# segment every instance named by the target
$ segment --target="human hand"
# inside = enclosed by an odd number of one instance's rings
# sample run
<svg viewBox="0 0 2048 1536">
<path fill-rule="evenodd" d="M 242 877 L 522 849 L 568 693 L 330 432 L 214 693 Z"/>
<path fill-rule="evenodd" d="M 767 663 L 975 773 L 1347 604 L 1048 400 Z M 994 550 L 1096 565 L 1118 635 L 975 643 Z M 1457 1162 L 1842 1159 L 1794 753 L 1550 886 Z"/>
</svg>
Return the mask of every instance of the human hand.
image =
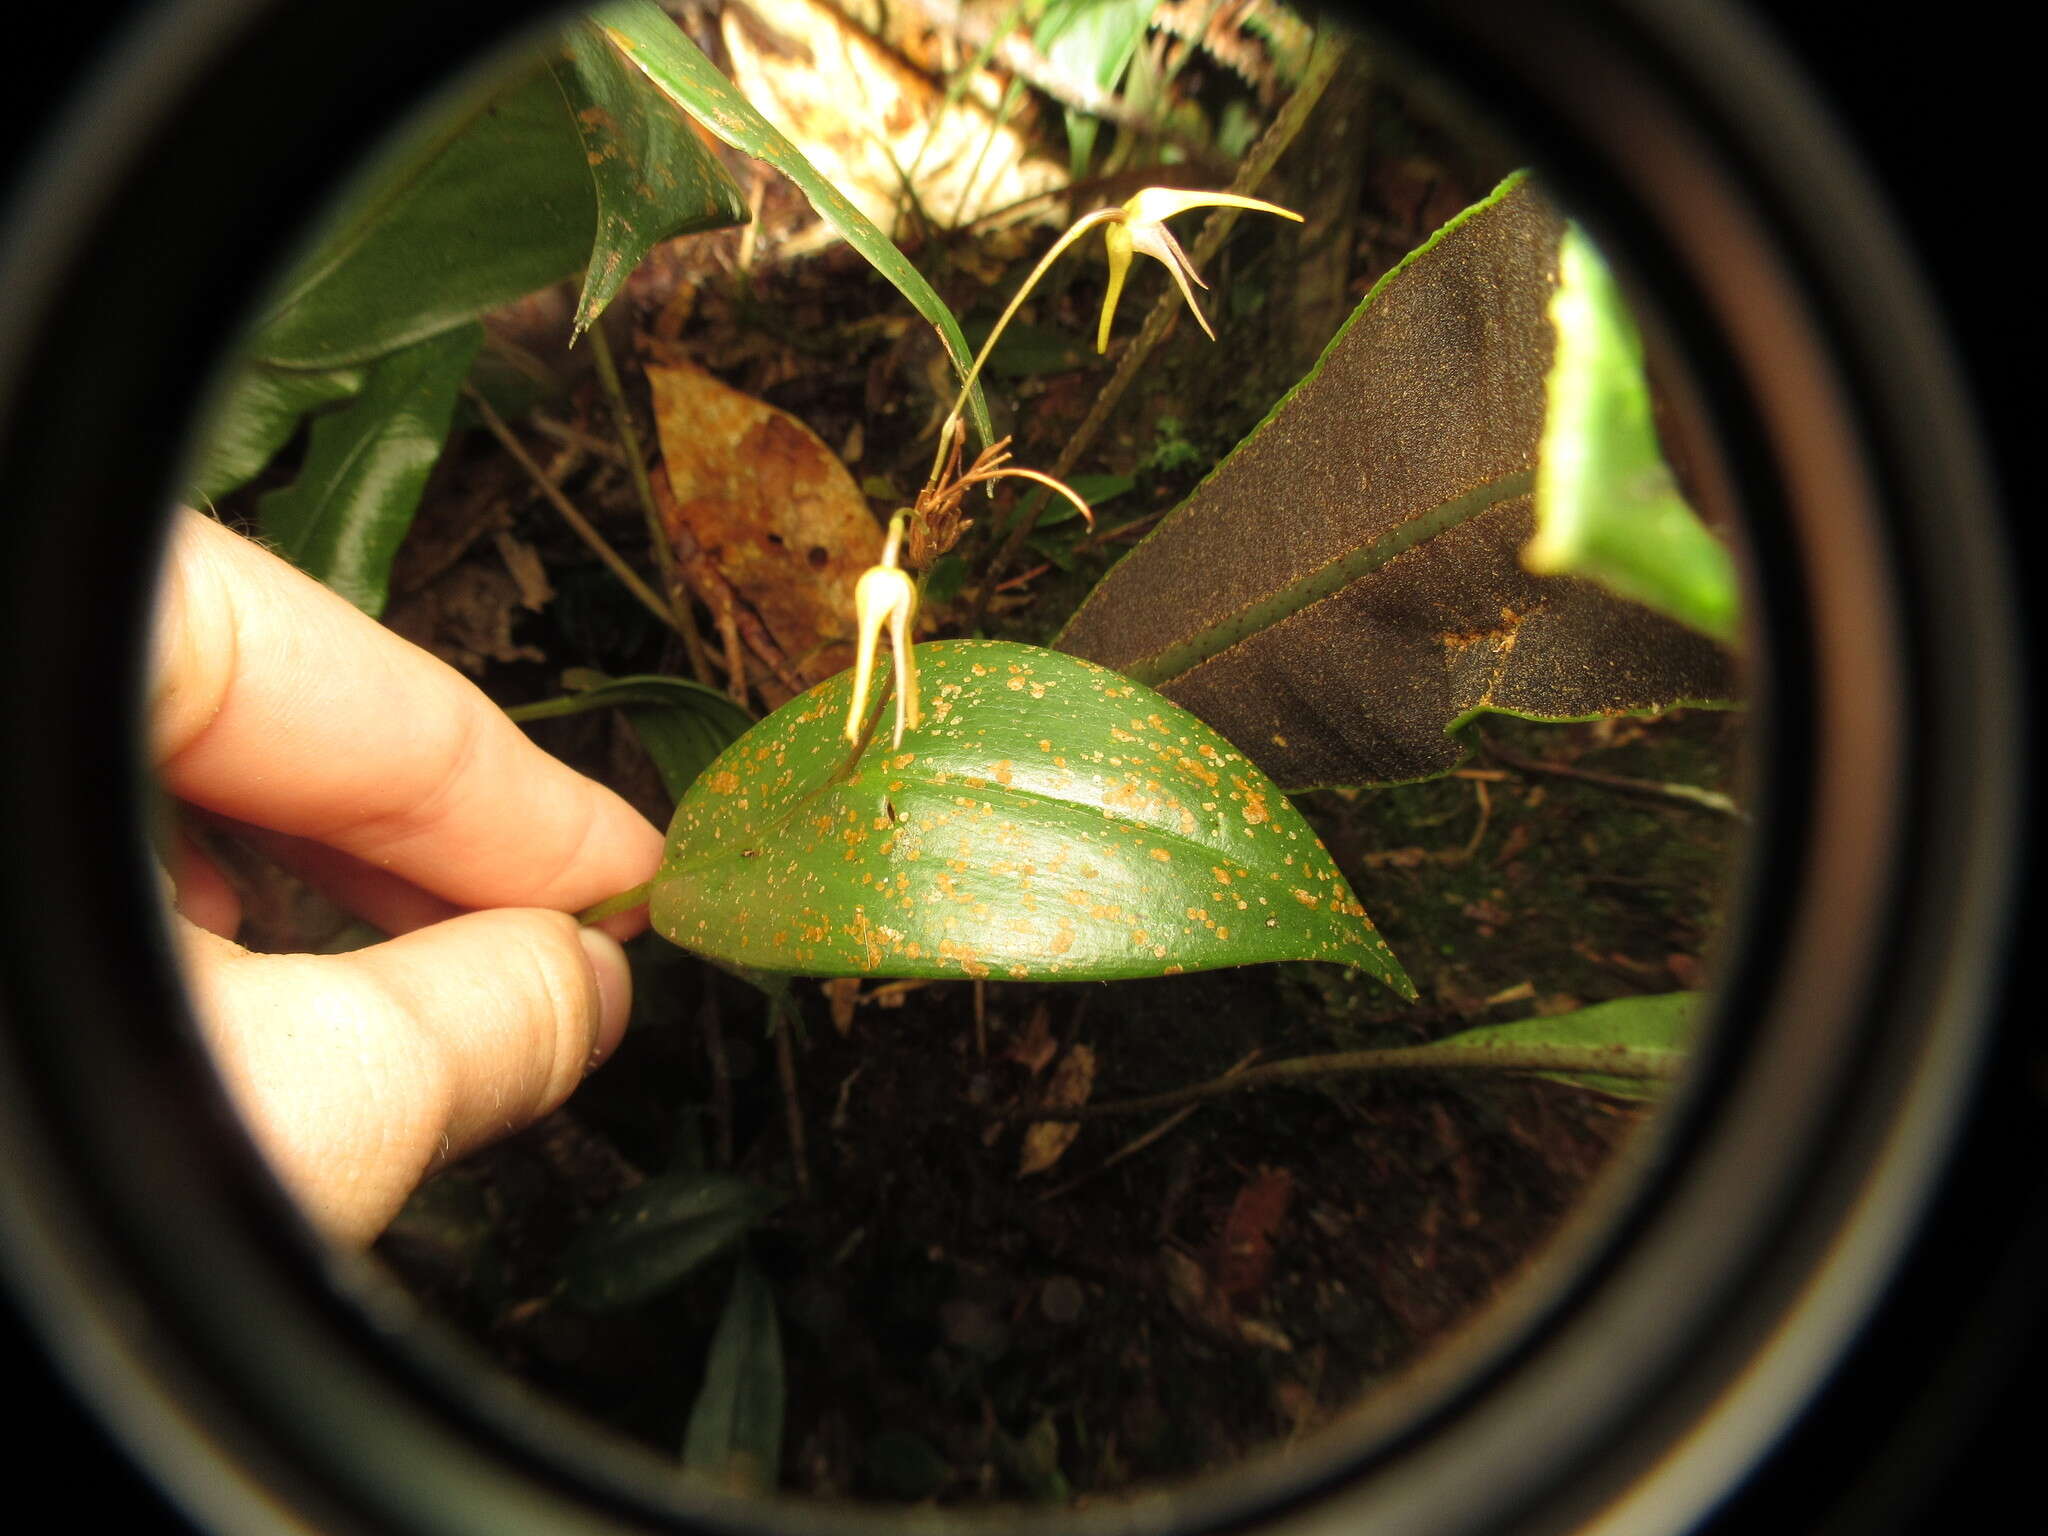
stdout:
<svg viewBox="0 0 2048 1536">
<path fill-rule="evenodd" d="M 629 970 L 617 942 L 645 923 L 642 914 L 582 930 L 568 913 L 651 878 L 660 859 L 662 834 L 616 795 L 539 750 L 469 681 L 281 560 L 197 513 L 181 512 L 169 545 L 155 630 L 150 702 L 152 755 L 163 787 L 185 805 L 261 829 L 264 846 L 395 939 L 337 956 L 253 954 L 232 942 L 240 907 L 231 885 L 182 832 L 169 862 L 176 928 L 197 1017 L 227 1090 L 274 1170 L 316 1224 L 339 1241 L 371 1241 L 432 1168 L 548 1113 L 619 1041 L 630 1004 Z"/>
</svg>

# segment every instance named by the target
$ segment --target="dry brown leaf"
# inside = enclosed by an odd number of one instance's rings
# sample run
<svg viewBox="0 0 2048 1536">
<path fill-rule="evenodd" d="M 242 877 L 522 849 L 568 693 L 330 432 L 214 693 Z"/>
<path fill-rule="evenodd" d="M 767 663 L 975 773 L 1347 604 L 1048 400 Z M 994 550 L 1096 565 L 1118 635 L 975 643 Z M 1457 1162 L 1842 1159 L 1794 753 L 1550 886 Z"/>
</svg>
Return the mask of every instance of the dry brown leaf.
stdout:
<svg viewBox="0 0 2048 1536">
<path fill-rule="evenodd" d="M 396 599 L 385 614 L 385 623 L 389 628 L 461 670 L 480 676 L 488 662 L 545 661 L 545 655 L 533 646 L 515 643 L 511 634 L 522 604 L 519 583 L 499 564 L 465 558 L 425 587 Z"/>
<path fill-rule="evenodd" d="M 860 1000 L 860 977 L 847 977 L 825 980 L 820 985 L 828 1000 L 831 1020 L 836 1032 L 843 1038 L 850 1033 L 856 1009 Z"/>
<path fill-rule="evenodd" d="M 1199 1260 L 1170 1245 L 1160 1248 L 1160 1265 L 1168 1296 L 1175 1308 L 1188 1323 L 1205 1332 L 1224 1337 L 1232 1336 L 1236 1323 L 1230 1303 L 1215 1287 L 1208 1271 Z"/>
<path fill-rule="evenodd" d="M 1035 1077 L 1050 1063 L 1057 1050 L 1057 1044 L 1051 1032 L 1049 1007 L 1041 1001 L 1034 1009 L 1024 1028 L 1013 1037 L 1003 1053 L 1005 1058 L 1023 1065 Z"/>
<path fill-rule="evenodd" d="M 1214 1265 L 1215 1282 L 1219 1291 L 1233 1302 L 1262 1292 L 1270 1276 L 1274 1257 L 1273 1237 L 1288 1211 L 1293 1191 L 1293 1176 L 1288 1169 L 1263 1167 L 1238 1192 L 1219 1234 Z"/>
<path fill-rule="evenodd" d="M 787 413 L 731 388 L 697 367 L 650 364 L 646 366 L 669 489 L 673 496 L 671 536 L 679 548 L 694 547 L 752 611 L 807 684 L 820 681 L 851 665 L 854 584 L 879 553 L 881 531 L 851 474 L 811 430 Z"/>
<path fill-rule="evenodd" d="M 494 536 L 495 544 L 507 570 L 517 584 L 521 606 L 538 613 L 556 595 L 538 551 L 533 546 L 500 529 Z"/>
<path fill-rule="evenodd" d="M 721 23 L 736 86 L 772 123 L 797 144 L 812 164 L 880 228 L 894 236 L 906 232 L 906 175 L 926 216 L 941 228 L 953 227 L 1064 185 L 1064 168 L 1049 156 L 1037 155 L 1013 125 L 994 122 L 1002 87 L 990 71 L 980 71 L 950 106 L 941 88 L 819 0 L 748 0 L 725 8 Z"/>
<path fill-rule="evenodd" d="M 1091 1048 L 1078 1042 L 1070 1047 L 1050 1078 L 1041 1107 L 1048 1109 L 1075 1108 L 1087 1102 L 1092 1088 L 1096 1060 Z M 1023 1178 L 1050 1169 L 1079 1135 L 1080 1122 L 1040 1121 L 1027 1128 L 1023 1141 L 1018 1177 Z"/>
</svg>

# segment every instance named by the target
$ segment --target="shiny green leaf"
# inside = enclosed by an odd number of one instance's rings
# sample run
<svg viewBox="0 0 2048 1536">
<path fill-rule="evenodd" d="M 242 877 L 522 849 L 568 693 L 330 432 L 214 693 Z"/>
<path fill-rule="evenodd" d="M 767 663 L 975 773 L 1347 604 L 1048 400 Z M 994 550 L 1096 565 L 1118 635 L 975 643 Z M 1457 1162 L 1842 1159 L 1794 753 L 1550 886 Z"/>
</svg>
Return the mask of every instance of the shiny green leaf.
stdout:
<svg viewBox="0 0 2048 1536">
<path fill-rule="evenodd" d="M 357 394 L 363 387 L 366 372 L 360 368 L 321 370 L 287 370 L 249 363 L 228 379 L 207 419 L 184 498 L 193 505 L 205 505 L 251 481 L 291 437 L 307 413 Z"/>
<path fill-rule="evenodd" d="M 609 164 L 595 165 L 582 133 L 596 130 L 590 120 L 579 124 L 547 64 L 537 62 L 514 81 L 474 91 L 382 158 L 341 203 L 287 279 L 249 347 L 255 357 L 278 366 L 312 368 L 359 362 L 463 324 L 482 313 L 590 267 L 616 292 L 617 261 L 671 235 L 729 224 L 737 219 L 738 194 L 682 123 L 661 124 L 672 109 L 655 91 L 633 109 L 618 89 L 570 64 L 562 68 L 581 88 L 605 94 L 609 119 L 621 132 L 618 160 L 644 166 L 649 174 L 632 180 Z"/>
<path fill-rule="evenodd" d="M 1554 337 L 1548 316 L 1564 219 L 1520 174 L 1453 219 L 1374 286 L 1311 371 L 1155 530 L 1106 574 L 1054 644 L 1149 684 L 1209 722 L 1284 787 L 1412 781 L 1452 770 L 1466 753 L 1456 733 L 1487 710 L 1549 721 L 1641 714 L 1730 699 L 1737 687 L 1733 656 L 1696 632 L 1582 579 L 1535 576 L 1522 565 Z"/>
<path fill-rule="evenodd" d="M 276 365 L 306 368 L 360 362 L 439 333 L 578 271 L 589 260 L 598 209 L 585 150 L 549 70 L 537 64 L 510 86 L 471 95 L 383 158 L 348 195 L 281 286 L 281 295 L 249 345 L 254 356 Z"/>
<path fill-rule="evenodd" d="M 562 1260 L 565 1296 L 585 1311 L 600 1312 L 634 1305 L 666 1290 L 730 1248 L 779 1203 L 778 1195 L 730 1174 L 684 1173 L 648 1180 L 604 1208 L 579 1233 Z"/>
<path fill-rule="evenodd" d="M 1647 605 L 1725 644 L 1734 643 L 1738 622 L 1738 582 L 1731 554 L 1688 506 L 1659 448 L 1640 340 L 1618 286 L 1590 240 L 1574 224 L 1564 234 L 1559 253 L 1559 285 L 1549 309 L 1557 340 L 1547 383 L 1548 409 L 1535 482 L 1536 533 L 1523 550 L 1523 560 L 1533 572 L 1585 576 L 1623 598 Z"/>
<path fill-rule="evenodd" d="M 639 675 L 613 679 L 597 672 L 577 669 L 564 676 L 564 684 L 579 690 L 563 697 L 507 709 L 507 714 L 516 721 L 550 718 L 609 707 L 622 707 L 657 769 L 672 799 L 679 800 L 707 764 L 754 725 L 753 717 L 720 691 L 690 680 L 658 675 Z"/>
<path fill-rule="evenodd" d="M 653 244 L 682 232 L 745 222 L 748 211 L 736 184 L 698 138 L 686 117 L 639 71 L 630 67 L 590 23 L 577 23 L 566 34 L 568 56 L 552 65 L 584 147 L 597 198 L 596 231 L 572 332 L 578 336 L 600 315 Z"/>
<path fill-rule="evenodd" d="M 683 1448 L 685 1473 L 705 1479 L 731 1494 L 758 1494 L 774 1488 L 781 1457 L 785 1388 L 780 1332 L 772 1289 L 752 1265 L 743 1262 L 737 1267 L 731 1291 L 710 1346 L 703 1382 L 688 1419 Z"/>
<path fill-rule="evenodd" d="M 1413 988 L 1312 830 L 1270 781 L 1206 726 L 1148 689 L 1079 659 L 1007 642 L 949 641 L 916 648 L 924 720 L 894 749 L 882 730 L 856 759 L 842 735 L 852 680 L 845 672 L 785 705 L 723 753 L 679 805 L 650 903 L 654 926 L 673 942 L 722 962 L 780 974 L 1089 979 L 1147 976 L 1266 961 L 1309 958 L 1359 966 L 1407 997 Z"/>
<path fill-rule="evenodd" d="M 291 486 L 266 494 L 259 503 L 259 521 L 266 536 L 291 560 L 373 616 L 380 614 L 387 598 L 391 563 L 410 526 L 428 476 L 445 440 L 460 385 L 481 340 L 481 328 L 473 323 L 379 358 L 366 370 L 362 390 L 346 407 L 316 419 L 299 479 Z"/>
<path fill-rule="evenodd" d="M 617 0 L 591 11 L 592 20 L 633 64 L 718 139 L 769 164 L 797 185 L 821 217 L 887 279 L 938 332 L 943 345 L 964 378 L 973 356 L 950 309 L 896 246 L 802 156 L 795 146 L 758 112 L 652 0 Z M 977 433 L 985 443 L 994 437 L 979 382 L 969 391 L 968 414 Z"/>
</svg>

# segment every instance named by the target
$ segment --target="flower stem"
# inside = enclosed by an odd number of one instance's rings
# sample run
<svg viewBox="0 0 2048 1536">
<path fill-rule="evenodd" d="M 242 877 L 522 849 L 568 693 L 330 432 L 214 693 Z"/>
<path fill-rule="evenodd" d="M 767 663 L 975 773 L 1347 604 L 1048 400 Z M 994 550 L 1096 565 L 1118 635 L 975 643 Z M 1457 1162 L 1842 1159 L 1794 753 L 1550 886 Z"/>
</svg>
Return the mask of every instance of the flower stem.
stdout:
<svg viewBox="0 0 2048 1536">
<path fill-rule="evenodd" d="M 1012 297 L 988 335 L 964 379 L 959 392 L 940 430 L 937 450 L 927 485 L 937 484 L 953 434 L 960 428 L 960 416 L 970 392 L 1004 329 L 1056 259 L 1084 234 L 1098 225 L 1119 221 L 1125 217 L 1123 210 L 1114 206 L 1096 210 L 1080 218 L 1062 234 L 1040 259 Z"/>
</svg>

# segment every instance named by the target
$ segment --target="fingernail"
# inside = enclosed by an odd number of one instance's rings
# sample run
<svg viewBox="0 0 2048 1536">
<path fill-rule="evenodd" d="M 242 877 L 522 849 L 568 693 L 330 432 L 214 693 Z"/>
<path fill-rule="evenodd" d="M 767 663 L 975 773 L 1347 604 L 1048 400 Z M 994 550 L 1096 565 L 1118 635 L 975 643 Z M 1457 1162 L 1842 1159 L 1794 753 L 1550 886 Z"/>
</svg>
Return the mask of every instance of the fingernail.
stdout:
<svg viewBox="0 0 2048 1536">
<path fill-rule="evenodd" d="M 598 986 L 600 1001 L 600 1018 L 597 1040 L 592 1062 L 593 1066 L 610 1055 L 624 1035 L 631 1004 L 631 981 L 629 964 L 620 945 L 608 935 L 593 926 L 578 929 L 578 937 L 588 957 Z"/>
</svg>

